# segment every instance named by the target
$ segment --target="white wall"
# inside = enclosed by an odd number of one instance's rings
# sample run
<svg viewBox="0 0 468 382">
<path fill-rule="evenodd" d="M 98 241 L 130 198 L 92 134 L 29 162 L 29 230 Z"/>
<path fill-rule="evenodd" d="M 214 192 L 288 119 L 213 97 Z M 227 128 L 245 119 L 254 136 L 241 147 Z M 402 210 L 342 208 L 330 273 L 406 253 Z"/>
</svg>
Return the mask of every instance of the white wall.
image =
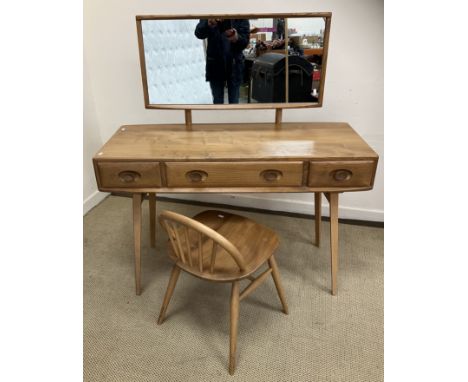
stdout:
<svg viewBox="0 0 468 382">
<path fill-rule="evenodd" d="M 92 89 L 89 73 L 89 65 L 86 64 L 86 54 L 84 60 L 84 69 L 83 78 L 84 76 L 83 101 L 84 112 L 83 121 L 84 126 L 83 133 L 83 207 L 84 213 L 88 212 L 91 208 L 98 204 L 107 194 L 98 192 L 91 158 L 93 157 L 102 145 L 103 142 L 101 138 L 100 127 L 97 118 L 94 99 Z"/>
<path fill-rule="evenodd" d="M 266 2 L 261 10 L 271 12 L 298 12 L 333 11 L 326 84 L 324 95 L 324 106 L 320 109 L 293 109 L 283 111 L 283 121 L 333 121 L 348 122 L 370 145 L 381 156 L 373 191 L 342 194 L 340 201 L 340 216 L 346 218 L 383 221 L 383 149 L 383 0 L 287 0 Z M 104 0 L 98 1 L 84 0 L 84 35 L 85 67 L 85 85 L 92 89 L 84 95 L 95 99 L 84 102 L 94 105 L 95 117 L 89 117 L 90 107 L 85 112 L 85 146 L 89 144 L 95 147 L 98 142 L 107 140 L 120 125 L 146 123 L 184 123 L 183 111 L 149 110 L 144 109 L 135 20 L 135 15 L 144 14 L 246 13 L 259 12 L 258 4 L 249 0 L 239 0 L 235 2 L 207 1 L 200 2 L 192 1 L 156 2 L 152 0 Z M 256 207 L 307 213 L 313 213 L 313 196 L 306 194 L 256 194 L 244 196 L 219 195 L 215 196 L 191 195 L 186 197 L 240 205 L 252 205 Z M 274 120 L 274 112 L 269 110 L 243 111 L 197 111 L 193 112 L 193 122 L 261 122 Z M 92 168 L 84 166 L 84 179 L 91 179 Z M 93 125 L 98 129 L 99 134 L 95 133 Z M 84 194 L 85 199 L 91 195 Z"/>
</svg>

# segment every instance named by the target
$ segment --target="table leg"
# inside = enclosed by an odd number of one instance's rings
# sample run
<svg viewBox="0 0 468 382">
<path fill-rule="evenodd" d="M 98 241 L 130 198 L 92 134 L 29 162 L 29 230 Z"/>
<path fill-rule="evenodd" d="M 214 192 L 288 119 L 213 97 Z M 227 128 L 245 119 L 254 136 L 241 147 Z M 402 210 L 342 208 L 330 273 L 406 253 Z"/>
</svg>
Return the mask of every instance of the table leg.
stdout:
<svg viewBox="0 0 468 382">
<path fill-rule="evenodd" d="M 321 200 L 322 200 L 321 196 L 321 192 L 315 192 L 314 197 L 315 195 L 315 200 L 314 204 L 315 208 L 315 245 L 320 248 L 321 228 Z"/>
<path fill-rule="evenodd" d="M 338 245 L 338 193 L 331 192 L 333 193 L 327 193 L 325 194 L 329 202 L 330 210 L 330 241 L 331 261 L 331 265 L 332 295 L 337 295 L 337 281 L 339 264 Z"/>
<path fill-rule="evenodd" d="M 134 246 L 135 268 L 135 275 L 136 295 L 141 295 L 141 214 L 141 204 L 143 199 L 141 193 L 134 193 L 133 196 L 133 218 L 134 240 Z"/>
<path fill-rule="evenodd" d="M 150 193 L 148 195 L 149 201 L 149 205 L 150 227 L 150 244 L 151 248 L 155 248 L 156 244 L 156 193 Z"/>
</svg>

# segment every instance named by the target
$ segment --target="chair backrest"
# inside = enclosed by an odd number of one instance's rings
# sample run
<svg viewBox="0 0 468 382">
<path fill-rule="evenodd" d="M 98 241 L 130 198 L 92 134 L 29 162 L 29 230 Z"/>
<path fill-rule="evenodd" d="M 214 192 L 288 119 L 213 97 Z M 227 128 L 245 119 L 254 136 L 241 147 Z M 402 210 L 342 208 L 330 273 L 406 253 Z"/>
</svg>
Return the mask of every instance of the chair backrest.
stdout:
<svg viewBox="0 0 468 382">
<path fill-rule="evenodd" d="M 244 258 L 237 248 L 228 240 L 223 236 L 214 230 L 198 221 L 170 211 L 163 211 L 159 216 L 160 224 L 164 227 L 167 232 L 175 255 L 184 265 L 200 272 L 208 272 L 213 274 L 215 270 L 216 257 L 219 247 L 223 248 L 233 259 L 241 272 L 245 270 L 246 266 Z M 209 261 L 204 265 L 204 253 L 209 247 L 210 253 Z"/>
</svg>

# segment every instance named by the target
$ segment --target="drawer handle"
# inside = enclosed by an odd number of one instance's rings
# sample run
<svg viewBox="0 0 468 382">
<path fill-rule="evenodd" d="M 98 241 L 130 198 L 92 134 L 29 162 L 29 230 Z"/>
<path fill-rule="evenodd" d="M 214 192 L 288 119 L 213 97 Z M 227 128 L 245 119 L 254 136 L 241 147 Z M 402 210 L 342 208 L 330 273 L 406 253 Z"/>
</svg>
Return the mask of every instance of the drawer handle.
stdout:
<svg viewBox="0 0 468 382">
<path fill-rule="evenodd" d="M 199 183 L 205 181 L 209 174 L 204 171 L 198 170 L 194 170 L 186 173 L 186 177 L 190 182 L 195 183 Z"/>
<path fill-rule="evenodd" d="M 133 183 L 137 181 L 141 178 L 141 174 L 135 171 L 123 171 L 118 174 L 120 180 L 125 183 Z"/>
<path fill-rule="evenodd" d="M 335 170 L 332 174 L 334 180 L 340 182 L 347 181 L 351 178 L 353 174 L 350 170 L 344 169 L 338 169 L 340 170 Z"/>
<path fill-rule="evenodd" d="M 261 172 L 260 176 L 263 177 L 264 180 L 268 182 L 274 182 L 279 180 L 282 178 L 283 174 L 281 171 L 272 169 L 268 169 Z"/>
</svg>

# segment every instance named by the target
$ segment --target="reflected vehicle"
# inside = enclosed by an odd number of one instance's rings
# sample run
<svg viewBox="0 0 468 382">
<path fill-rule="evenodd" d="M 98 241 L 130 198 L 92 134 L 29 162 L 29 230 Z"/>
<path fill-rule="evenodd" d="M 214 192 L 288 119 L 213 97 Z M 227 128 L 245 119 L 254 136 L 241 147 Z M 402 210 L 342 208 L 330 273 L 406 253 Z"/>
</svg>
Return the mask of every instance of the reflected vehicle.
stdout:
<svg viewBox="0 0 468 382">
<path fill-rule="evenodd" d="M 205 105 L 236 104 L 281 104 L 294 103 L 321 104 L 321 93 L 323 89 L 323 77 L 326 61 L 327 35 L 327 17 L 300 17 L 248 18 L 234 19 L 221 17 L 192 19 L 136 19 L 140 30 L 139 39 L 145 100 L 147 106 L 156 105 Z"/>
</svg>

